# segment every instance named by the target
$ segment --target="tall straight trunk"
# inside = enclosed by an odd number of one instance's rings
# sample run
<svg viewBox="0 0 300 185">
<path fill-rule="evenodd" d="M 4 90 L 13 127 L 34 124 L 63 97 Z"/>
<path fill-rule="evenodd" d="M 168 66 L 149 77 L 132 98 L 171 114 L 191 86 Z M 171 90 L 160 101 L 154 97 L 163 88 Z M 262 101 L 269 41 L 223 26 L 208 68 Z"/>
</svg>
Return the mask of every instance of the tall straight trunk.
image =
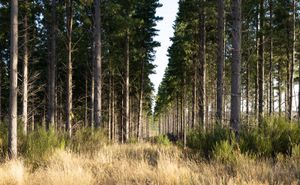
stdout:
<svg viewBox="0 0 300 185">
<path fill-rule="evenodd" d="M 143 101 L 144 85 L 144 60 L 141 60 L 141 69 L 140 84 L 139 101 L 139 105 L 138 122 L 137 135 L 139 142 L 141 138 L 142 122 L 143 106 Z"/>
<path fill-rule="evenodd" d="M 127 29 L 126 38 L 126 52 L 125 74 L 125 103 L 124 101 L 125 107 L 125 126 L 125 142 L 128 142 L 129 138 L 129 118 L 130 120 L 129 115 L 130 110 L 129 103 L 129 69 L 130 56 L 129 49 L 130 51 L 129 44 L 130 40 L 128 31 Z"/>
<path fill-rule="evenodd" d="M 294 72 L 295 56 L 295 49 L 296 31 L 295 23 L 296 19 L 296 10 L 295 5 L 296 7 L 295 0 L 293 0 L 293 6 L 292 23 L 292 58 L 290 64 L 290 73 L 289 82 L 290 86 L 289 93 L 289 112 L 288 119 L 291 120 L 292 120 L 292 112 L 293 94 L 294 76 Z"/>
<path fill-rule="evenodd" d="M 278 106 L 279 106 L 278 108 L 279 116 L 281 116 L 282 110 L 282 94 L 281 85 L 282 81 L 281 76 L 282 75 L 281 72 L 281 64 L 279 61 L 278 66 L 278 70 L 277 68 L 278 72 Z"/>
<path fill-rule="evenodd" d="M 52 0 L 51 7 L 51 19 L 50 38 L 51 40 L 49 65 L 48 68 L 48 95 L 48 107 L 47 118 L 47 122 L 46 126 L 48 131 L 51 127 L 54 127 L 55 117 L 55 110 L 56 86 L 56 59 L 56 0 Z"/>
<path fill-rule="evenodd" d="M 72 108 L 72 85 L 73 87 L 72 78 L 72 41 L 73 21 L 73 12 L 72 8 L 73 4 L 73 0 L 67 0 L 66 10 L 67 14 L 67 42 L 68 58 L 67 65 L 68 69 L 67 76 L 67 105 L 66 124 L 66 130 L 69 136 L 70 138 L 72 134 L 72 121 L 73 117 Z"/>
<path fill-rule="evenodd" d="M 232 46 L 233 44 L 232 57 L 232 64 L 231 68 L 232 72 L 231 83 L 231 116 L 230 120 L 232 129 L 238 134 L 240 129 L 240 116 L 241 94 L 240 89 L 241 81 L 240 77 L 241 67 L 241 0 L 233 0 L 232 8 L 233 26 L 233 41 Z"/>
<path fill-rule="evenodd" d="M 94 73 L 95 89 L 94 110 L 95 128 L 100 128 L 100 127 L 102 123 L 102 114 L 101 116 L 102 108 L 102 60 L 101 62 L 102 58 L 101 48 L 102 44 L 101 39 L 101 15 L 100 4 L 100 0 L 95 0 L 94 2 L 95 16 L 95 27 L 94 32 L 95 30 L 94 36 L 95 48 L 94 53 L 95 51 L 95 62 L 94 66 L 95 68 Z"/>
<path fill-rule="evenodd" d="M 296 40 L 295 29 L 295 22 L 296 8 L 296 4 L 295 0 L 293 0 L 293 17 L 294 15 L 293 20 L 293 33 L 294 35 L 293 34 L 294 45 Z M 298 92 L 298 121 L 300 124 L 300 80 L 299 78 Z M 299 66 L 299 76 L 300 78 L 300 59 L 298 64 Z M 295 58 L 295 50 L 294 48 L 293 55 L 294 60 Z"/>
<path fill-rule="evenodd" d="M 188 110 L 187 105 L 186 90 L 187 92 L 186 81 L 186 72 L 184 72 L 184 77 L 183 81 L 184 79 L 183 86 L 183 102 L 184 106 L 183 104 L 184 109 L 183 116 L 183 142 L 184 148 L 186 147 L 187 137 L 186 138 L 187 132 L 187 116 Z"/>
<path fill-rule="evenodd" d="M 92 75 L 91 79 L 92 77 L 91 82 L 91 89 L 90 94 L 91 92 L 90 99 L 90 127 L 93 131 L 94 127 L 94 102 L 95 96 L 94 91 L 95 93 L 94 88 L 95 84 L 94 83 L 94 69 L 92 69 L 92 73 L 91 77 Z M 93 66 L 92 68 L 94 68 Z"/>
<path fill-rule="evenodd" d="M 3 120 L 2 117 L 2 61 L 0 61 L 0 125 L 2 120 Z"/>
<path fill-rule="evenodd" d="M 259 42 L 259 72 L 258 83 L 259 81 L 258 90 L 259 91 L 258 98 L 258 107 L 259 117 L 258 122 L 261 127 L 263 121 L 264 107 L 264 0 L 260 0 L 260 23 Z"/>
<path fill-rule="evenodd" d="M 272 77 L 273 69 L 273 29 L 272 31 L 273 25 L 273 0 L 269 0 L 270 19 L 270 48 L 269 55 L 270 53 L 269 64 L 269 117 L 272 113 L 273 109 L 273 75 Z"/>
<path fill-rule="evenodd" d="M 246 95 L 246 122 L 248 126 L 249 123 L 249 89 L 250 73 L 249 69 L 250 65 L 249 67 L 249 62 L 247 62 L 246 67 L 246 93 L 245 91 Z"/>
<path fill-rule="evenodd" d="M 95 42 L 93 39 L 92 44 L 92 50 L 91 54 L 92 58 L 91 65 L 91 79 L 90 83 L 91 81 L 90 88 L 91 88 L 90 91 L 90 121 L 89 125 L 92 130 L 94 129 L 94 107 L 95 93 L 94 95 L 95 91 L 94 74 L 95 66 L 94 68 L 95 62 L 95 51 L 94 53 L 95 47 Z"/>
<path fill-rule="evenodd" d="M 9 107 L 9 122 L 8 143 L 8 149 L 9 159 L 13 159 L 17 158 L 17 95 L 18 89 L 17 80 L 18 74 L 17 70 L 18 58 L 18 0 L 11 0 L 11 18 L 10 47 L 10 86 Z"/>
<path fill-rule="evenodd" d="M 218 9 L 218 29 L 217 27 L 218 35 L 217 33 L 218 40 L 217 59 L 217 108 L 216 119 L 219 124 L 222 124 L 222 117 L 223 99 L 223 81 L 224 61 L 225 59 L 224 54 L 224 50 L 225 46 L 224 37 L 225 26 L 224 25 L 225 13 L 224 6 L 225 8 L 224 1 L 225 0 L 219 0 L 217 1 Z"/>
<path fill-rule="evenodd" d="M 196 123 L 197 107 L 196 102 L 197 104 L 197 67 L 196 60 L 194 60 L 193 63 L 194 67 L 193 76 L 193 89 L 192 106 L 192 121 L 191 128 L 195 128 Z"/>
<path fill-rule="evenodd" d="M 286 70 L 287 68 L 287 80 L 286 78 L 287 86 L 285 96 L 286 116 L 288 120 L 291 120 L 292 108 L 292 103 L 293 85 L 293 76 L 294 70 L 293 72 L 294 67 L 293 58 L 290 57 L 290 39 L 288 39 L 288 44 L 286 53 L 287 57 Z M 289 29 L 287 33 L 287 34 L 289 38 L 290 33 Z"/>
<path fill-rule="evenodd" d="M 24 45 L 23 72 L 23 108 L 22 114 L 23 128 L 23 134 L 26 135 L 27 135 L 28 116 L 28 28 L 29 30 L 28 23 L 28 17 L 27 13 L 28 5 L 28 1 L 26 0 L 24 0 L 24 3 L 26 11 L 24 17 Z"/>
<path fill-rule="evenodd" d="M 112 131 L 111 136 L 112 142 L 116 141 L 115 140 L 115 94 L 114 75 L 112 72 L 112 77 L 111 81 L 112 79 L 111 94 L 111 124 L 110 122 L 111 126 L 111 131 L 112 129 L 111 133 Z"/>
<path fill-rule="evenodd" d="M 206 78 L 205 73 L 206 69 L 206 38 L 205 15 L 205 11 L 204 4 L 206 0 L 201 0 L 202 4 L 201 8 L 200 9 L 200 26 L 199 30 L 200 36 L 200 45 L 199 50 L 200 48 L 199 55 L 199 101 L 199 120 L 202 125 L 202 127 L 205 131 L 206 122 L 205 124 L 205 104 L 206 90 L 205 86 Z"/>
<path fill-rule="evenodd" d="M 88 77 L 86 73 L 85 79 L 86 77 L 85 82 L 85 116 L 84 127 L 86 127 L 88 123 Z"/>
<path fill-rule="evenodd" d="M 255 99 L 254 106 L 255 118 L 257 122 L 259 118 L 258 108 L 259 92 L 259 60 L 256 61 L 255 76 Z M 255 20 L 255 24 L 256 38 L 256 52 L 257 60 L 259 57 L 259 7 L 257 4 L 257 12 Z"/>
<path fill-rule="evenodd" d="M 108 106 L 108 137 L 111 142 L 112 138 L 112 132 L 113 134 L 112 127 L 112 100 L 113 102 L 112 97 L 112 72 L 111 59 L 109 59 L 109 89 Z"/>
</svg>

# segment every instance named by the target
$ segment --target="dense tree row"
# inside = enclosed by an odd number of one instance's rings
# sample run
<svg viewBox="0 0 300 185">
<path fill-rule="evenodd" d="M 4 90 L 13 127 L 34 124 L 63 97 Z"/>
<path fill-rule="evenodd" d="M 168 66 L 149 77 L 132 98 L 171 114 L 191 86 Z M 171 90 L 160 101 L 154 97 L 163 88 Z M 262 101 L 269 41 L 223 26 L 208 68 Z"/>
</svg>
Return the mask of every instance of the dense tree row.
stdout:
<svg viewBox="0 0 300 185">
<path fill-rule="evenodd" d="M 146 0 L 108 1 L 104 0 L 84 1 L 59 1 L 53 0 L 49 1 L 33 0 L 35 1 L 0 0 L 0 7 L 0 88 L 0 118 L 5 125 L 9 119 L 9 152 L 11 157 L 15 157 L 17 153 L 17 118 L 21 118 L 18 126 L 23 128 L 23 134 L 42 126 L 48 129 L 66 131 L 70 137 L 78 128 L 86 127 L 106 129 L 109 137 L 113 141 L 127 142 L 131 138 L 141 139 L 149 134 L 149 128 L 153 90 L 153 85 L 148 76 L 153 73 L 155 67 L 152 63 L 154 58 L 154 48 L 160 45 L 153 38 L 156 34 L 156 22 L 162 18 L 156 16 L 156 9 L 161 6 L 157 0 Z"/>
<path fill-rule="evenodd" d="M 297 40 L 297 36 L 299 32 L 299 4 L 293 0 L 243 0 L 234 0 L 230 1 L 218 0 L 209 1 L 201 0 L 187 0 L 179 2 L 179 11 L 174 28 L 175 32 L 173 39 L 173 44 L 169 49 L 169 63 L 162 82 L 160 86 L 156 100 L 155 115 L 159 128 L 159 133 L 177 133 L 184 142 L 187 130 L 200 127 L 204 130 L 213 128 L 217 124 L 224 126 L 231 125 L 232 129 L 238 133 L 241 126 L 262 125 L 264 117 L 268 115 L 275 115 L 284 116 L 289 120 L 299 118 L 299 104 L 298 97 L 300 93 L 296 94 L 298 90 L 299 70 L 300 65 L 297 54 L 299 47 Z"/>
</svg>

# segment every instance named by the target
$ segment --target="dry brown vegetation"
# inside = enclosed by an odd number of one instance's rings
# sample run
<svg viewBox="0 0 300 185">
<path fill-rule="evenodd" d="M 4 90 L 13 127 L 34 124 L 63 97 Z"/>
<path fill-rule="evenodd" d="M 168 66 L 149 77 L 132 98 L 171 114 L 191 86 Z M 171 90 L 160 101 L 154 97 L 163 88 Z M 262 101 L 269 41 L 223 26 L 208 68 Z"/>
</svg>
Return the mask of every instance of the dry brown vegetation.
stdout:
<svg viewBox="0 0 300 185">
<path fill-rule="evenodd" d="M 46 157 L 47 159 L 34 168 L 31 163 L 25 162 L 21 159 L 16 161 L 9 161 L 0 165 L 0 184 L 24 184 L 33 185 L 37 184 L 50 185 L 72 185 L 76 184 L 80 185 L 101 184 L 164 184 L 209 184 L 207 185 L 217 184 L 300 184 L 300 158 L 294 158 L 285 159 L 284 157 L 278 157 L 278 161 L 275 163 L 271 161 L 259 161 L 240 155 L 235 163 L 225 164 L 215 161 L 208 162 L 202 161 L 197 162 L 189 157 L 180 149 L 174 146 L 161 146 L 144 143 L 145 144 L 112 145 L 106 146 L 97 152 L 77 154 L 63 150 L 58 150 Z"/>
</svg>

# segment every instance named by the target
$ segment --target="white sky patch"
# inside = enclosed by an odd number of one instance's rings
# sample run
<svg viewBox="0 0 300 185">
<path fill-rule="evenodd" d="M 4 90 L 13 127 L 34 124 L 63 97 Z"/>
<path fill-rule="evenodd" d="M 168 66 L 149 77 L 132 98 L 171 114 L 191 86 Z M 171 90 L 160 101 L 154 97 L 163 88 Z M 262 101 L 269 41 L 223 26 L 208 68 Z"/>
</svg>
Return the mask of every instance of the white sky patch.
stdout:
<svg viewBox="0 0 300 185">
<path fill-rule="evenodd" d="M 158 22 L 158 23 L 156 28 L 159 30 L 158 34 L 159 35 L 155 37 L 155 40 L 159 41 L 161 43 L 161 47 L 156 48 L 156 55 L 154 63 L 158 67 L 155 69 L 156 73 L 150 76 L 151 81 L 154 83 L 155 91 L 157 94 L 158 87 L 161 82 L 166 68 L 168 63 L 168 58 L 167 53 L 168 55 L 167 49 L 173 44 L 170 40 L 171 37 L 173 37 L 174 33 L 173 27 L 176 17 L 178 10 L 178 0 L 160 0 L 160 3 L 163 4 L 163 7 L 157 9 L 157 16 L 163 17 L 163 20 Z"/>
</svg>

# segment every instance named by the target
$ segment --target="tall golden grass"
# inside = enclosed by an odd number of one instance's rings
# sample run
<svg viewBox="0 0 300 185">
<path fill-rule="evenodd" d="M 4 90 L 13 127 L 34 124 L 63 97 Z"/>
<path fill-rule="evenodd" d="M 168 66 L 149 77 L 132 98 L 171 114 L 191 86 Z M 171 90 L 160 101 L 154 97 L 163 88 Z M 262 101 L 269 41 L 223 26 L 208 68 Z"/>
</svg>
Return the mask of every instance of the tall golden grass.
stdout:
<svg viewBox="0 0 300 185">
<path fill-rule="evenodd" d="M 185 184 L 203 184 L 207 185 L 222 184 L 236 184 L 240 185 L 247 184 L 300 184 L 300 159 L 294 158 L 285 159 L 281 157 L 277 163 L 266 160 L 258 161 L 241 155 L 235 164 L 223 164 L 216 161 L 197 161 L 193 160 L 180 149 L 174 146 L 161 146 L 146 143 L 142 144 L 110 145 L 100 149 L 97 152 L 76 154 L 69 151 L 62 150 L 58 150 L 46 158 L 46 161 L 37 167 L 33 167 L 30 163 L 26 163 L 21 159 L 14 161 L 8 161 L 0 166 L 0 185 L 71 185 L 93 185 L 102 184 L 107 185 L 118 184 L 122 185 L 131 184 L 158 184 L 162 185 Z"/>
</svg>

